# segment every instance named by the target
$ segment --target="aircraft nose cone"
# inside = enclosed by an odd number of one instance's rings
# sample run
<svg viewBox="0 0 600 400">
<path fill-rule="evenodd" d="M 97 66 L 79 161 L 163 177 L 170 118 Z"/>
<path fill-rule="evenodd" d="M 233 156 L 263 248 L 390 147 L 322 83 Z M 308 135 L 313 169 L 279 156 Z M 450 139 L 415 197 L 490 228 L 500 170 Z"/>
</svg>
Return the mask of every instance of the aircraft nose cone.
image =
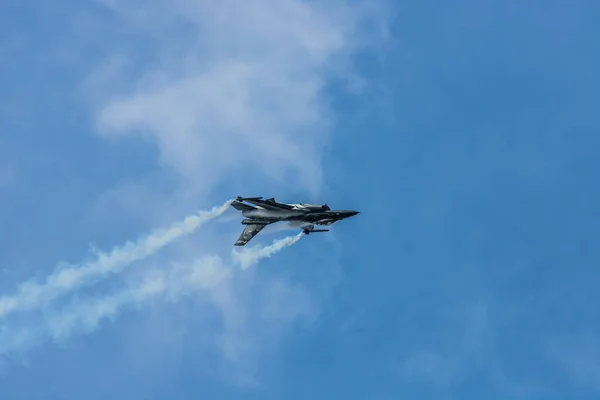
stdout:
<svg viewBox="0 0 600 400">
<path fill-rule="evenodd" d="M 348 214 L 349 217 L 354 216 L 360 213 L 357 211 L 349 211 Z"/>
</svg>

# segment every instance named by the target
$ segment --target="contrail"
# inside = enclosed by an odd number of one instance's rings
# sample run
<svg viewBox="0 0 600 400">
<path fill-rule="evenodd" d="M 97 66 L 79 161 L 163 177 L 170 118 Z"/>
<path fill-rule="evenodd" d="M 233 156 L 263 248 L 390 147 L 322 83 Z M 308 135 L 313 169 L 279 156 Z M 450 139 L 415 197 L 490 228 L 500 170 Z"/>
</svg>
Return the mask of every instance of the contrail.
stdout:
<svg viewBox="0 0 600 400">
<path fill-rule="evenodd" d="M 230 276 L 231 270 L 225 267 L 220 257 L 216 256 L 206 256 L 186 265 L 175 265 L 170 271 L 154 270 L 147 273 L 139 286 L 86 302 L 82 302 L 53 315 L 53 317 L 46 320 L 46 326 L 52 339 L 57 340 L 65 340 L 75 333 L 89 333 L 96 330 L 102 320 L 106 318 L 115 319 L 124 307 L 140 307 L 157 298 L 174 301 L 190 293 L 211 289 Z"/>
<path fill-rule="evenodd" d="M 299 234 L 274 241 L 271 245 L 264 247 L 252 247 L 240 251 L 232 250 L 232 256 L 237 263 L 239 263 L 242 269 L 246 269 L 252 265 L 256 264 L 259 261 L 264 258 L 270 257 L 284 248 L 291 246 L 299 240 L 305 234 L 301 231 Z"/>
<path fill-rule="evenodd" d="M 162 298 L 168 301 L 176 301 L 183 296 L 201 291 L 209 291 L 225 279 L 231 277 L 233 271 L 225 266 L 220 256 L 205 256 L 189 264 L 175 264 L 173 268 L 166 271 L 156 269 L 146 272 L 141 282 L 134 287 L 88 301 L 79 302 L 52 313 L 41 321 L 41 326 L 26 326 L 15 329 L 5 326 L 0 326 L 0 357 L 15 350 L 24 350 L 37 344 L 47 337 L 59 342 L 67 339 L 77 333 L 90 333 L 96 330 L 104 319 L 116 319 L 125 307 L 139 308 L 156 299 Z M 236 256 L 244 269 L 297 242 L 304 233 L 280 239 L 268 246 L 248 249 Z"/>
<path fill-rule="evenodd" d="M 205 223 L 224 213 L 233 201 L 229 200 L 222 205 L 207 211 L 202 211 L 174 224 L 167 229 L 158 230 L 140 238 L 135 242 L 130 242 L 107 253 L 97 252 L 95 260 L 66 268 L 60 269 L 48 277 L 45 282 L 41 284 L 30 281 L 23 283 L 15 295 L 0 298 L 0 319 L 16 311 L 33 309 L 47 303 L 60 296 L 70 291 L 93 281 L 107 274 L 117 272 L 132 263 L 143 259 L 152 255 L 165 246 L 180 238 L 193 232 Z"/>
<path fill-rule="evenodd" d="M 224 265 L 220 256 L 203 256 L 188 265 L 176 264 L 169 271 L 155 270 L 146 273 L 140 285 L 108 296 L 101 297 L 91 301 L 79 303 L 73 307 L 65 309 L 46 321 L 48 330 L 51 337 L 56 340 L 64 340 L 77 331 L 89 333 L 97 328 L 101 320 L 105 318 L 116 318 L 122 308 L 129 306 L 141 307 L 146 303 L 158 297 L 163 297 L 167 300 L 176 301 L 182 296 L 202 290 L 209 290 L 219 284 L 223 279 L 231 277 L 232 271 Z M 244 251 L 238 260 L 245 269 L 297 242 L 305 233 L 277 240 L 268 246 L 248 249 Z"/>
<path fill-rule="evenodd" d="M 171 269 L 166 271 L 155 269 L 146 272 L 142 280 L 136 286 L 90 300 L 75 303 L 62 309 L 58 312 L 48 313 L 35 324 L 18 327 L 0 326 L 0 357 L 16 350 L 25 350 L 41 343 L 46 336 L 58 342 L 66 340 L 76 333 L 91 333 L 98 328 L 103 319 L 116 319 L 125 307 L 139 308 L 158 298 L 174 301 L 185 295 L 202 290 L 209 290 L 224 279 L 230 276 L 231 271 L 223 265 L 221 258 L 217 256 L 206 256 L 186 265 L 174 265 Z"/>
</svg>

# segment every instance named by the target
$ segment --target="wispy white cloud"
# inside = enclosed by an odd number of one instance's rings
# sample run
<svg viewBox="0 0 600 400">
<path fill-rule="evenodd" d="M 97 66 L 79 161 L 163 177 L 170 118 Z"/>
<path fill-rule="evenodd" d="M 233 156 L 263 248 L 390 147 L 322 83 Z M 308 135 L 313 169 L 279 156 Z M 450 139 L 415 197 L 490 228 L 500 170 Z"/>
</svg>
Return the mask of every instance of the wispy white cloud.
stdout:
<svg viewBox="0 0 600 400">
<path fill-rule="evenodd" d="M 155 231 L 137 240 L 115 248 L 110 253 L 96 252 L 96 259 L 82 264 L 59 268 L 56 272 L 47 277 L 44 283 L 29 281 L 22 284 L 16 295 L 0 297 L 0 319 L 20 310 L 28 310 L 38 307 L 43 307 L 56 298 L 79 288 L 109 274 L 118 272 L 128 265 L 148 257 L 174 241 L 193 232 L 205 223 L 222 214 L 229 206 L 232 201 L 228 201 L 221 205 L 207 211 L 202 211 L 196 215 L 189 216 L 166 229 Z"/>
<path fill-rule="evenodd" d="M 240 173 L 252 169 L 253 173 L 279 182 L 291 172 L 297 177 L 296 185 L 318 191 L 322 185 L 321 157 L 329 132 L 328 102 L 324 92 L 328 76 L 348 74 L 347 57 L 360 46 L 365 44 L 364 23 L 380 17 L 375 7 L 353 6 L 344 1 L 330 0 L 320 3 L 297 0 L 262 0 L 250 2 L 239 0 L 212 1 L 208 0 L 154 0 L 141 7 L 138 2 L 125 0 L 104 0 L 106 4 L 133 29 L 154 44 L 154 64 L 145 66 L 145 73 L 135 81 L 133 90 L 115 87 L 115 93 L 98 111 L 98 126 L 103 137 L 138 135 L 157 142 L 162 163 L 199 184 L 197 190 L 208 190 L 226 173 Z M 103 89 L 114 82 L 104 74 Z M 121 81 L 118 75 L 112 74 L 115 82 Z"/>
<path fill-rule="evenodd" d="M 250 2 L 242 0 L 151 0 L 143 3 L 133 0 L 97 0 L 113 12 L 114 31 L 135 32 L 135 47 L 124 35 L 119 48 L 91 72 L 84 88 L 93 103 L 96 129 L 102 137 L 112 140 L 128 136 L 139 137 L 158 146 L 159 163 L 169 173 L 174 172 L 179 186 L 170 192 L 153 187 L 155 179 L 146 180 L 143 195 L 129 196 L 149 209 L 148 204 L 156 202 L 154 191 L 171 207 L 160 212 L 164 219 L 185 202 L 185 207 L 216 195 L 214 191 L 224 185 L 240 186 L 261 181 L 260 187 L 283 189 L 283 183 L 293 182 L 293 187 L 317 193 L 323 186 L 321 159 L 329 138 L 331 122 L 326 88 L 330 77 L 349 79 L 353 76 L 349 61 L 354 52 L 380 33 L 381 14 L 372 1 L 350 3 L 340 0 L 317 2 L 298 0 L 261 0 Z M 277 342 L 278 335 L 297 315 L 311 313 L 310 296 L 300 287 L 281 280 L 263 278 L 258 289 L 254 286 L 236 286 L 227 279 L 209 291 L 224 318 L 219 342 L 226 359 L 241 365 L 254 364 L 261 347 L 260 338 L 269 344 Z M 58 340 L 64 340 L 75 332 L 92 332 L 103 318 L 115 317 L 125 307 L 147 304 L 154 299 L 173 299 L 185 292 L 197 289 L 188 279 L 211 263 L 219 266 L 216 245 L 175 255 L 185 267 L 176 276 L 159 270 L 148 276 L 139 286 L 89 302 L 82 295 L 82 302 L 58 314 L 50 311 L 43 323 L 45 331 Z M 44 283 L 27 282 L 17 294 L 0 299 L 0 318 L 21 309 L 32 309 L 98 276 L 121 269 L 124 264 L 147 256 L 151 245 L 139 242 L 126 245 L 128 257 L 116 250 L 87 264 L 60 269 Z M 300 235 L 261 249 L 250 248 L 234 255 L 234 259 L 243 269 L 296 242 Z M 38 339 L 27 330 L 18 335 L 6 327 L 0 333 L 0 348 L 26 347 Z M 159 247 L 181 236 L 189 227 L 184 224 L 171 236 L 151 239 L 152 246 Z M 254 324 L 249 318 L 257 316 L 270 324 Z M 375 20 L 373 31 L 363 29 Z M 147 212 L 149 219 L 155 220 L 155 213 Z M 192 260 L 202 260 L 202 267 Z"/>
<path fill-rule="evenodd" d="M 135 34 L 144 44 L 144 53 L 122 51 L 111 55 L 92 76 L 87 86 L 96 108 L 96 126 L 100 135 L 109 140 L 138 137 L 157 146 L 160 166 L 177 177 L 178 186 L 170 195 L 176 200 L 171 203 L 188 205 L 212 195 L 216 188 L 275 190 L 279 193 L 301 189 L 314 196 L 322 190 L 324 182 L 321 161 L 330 138 L 332 118 L 327 89 L 330 77 L 355 84 L 351 58 L 362 48 L 385 38 L 385 13 L 381 12 L 384 1 L 349 2 L 342 0 L 318 2 L 299 0 L 261 0 L 249 2 L 244 0 L 151 0 L 142 4 L 133 0 L 97 0 L 110 9 L 120 24 L 118 28 Z M 256 341 L 266 332 L 245 319 L 260 307 L 253 302 L 259 295 L 236 287 L 222 287 L 216 296 L 223 315 L 222 349 L 241 365 L 253 363 L 262 344 Z M 257 254 L 245 250 L 232 256 L 243 269 L 257 262 Z M 279 298 L 270 300 L 293 308 L 307 301 Z M 261 286 L 261 292 L 285 297 L 285 290 Z M 203 249 L 186 249 L 189 259 L 201 256 Z M 283 325 L 290 323 L 287 317 L 295 312 L 277 314 Z M 293 287 L 289 282 L 284 285 L 291 292 Z M 122 43 L 120 49 L 127 49 L 127 43 Z M 268 333 L 280 331 L 271 327 Z M 160 213 L 169 213 L 158 206 Z M 152 193 L 150 186 L 143 191 Z M 270 336 L 269 343 L 277 342 Z"/>
</svg>

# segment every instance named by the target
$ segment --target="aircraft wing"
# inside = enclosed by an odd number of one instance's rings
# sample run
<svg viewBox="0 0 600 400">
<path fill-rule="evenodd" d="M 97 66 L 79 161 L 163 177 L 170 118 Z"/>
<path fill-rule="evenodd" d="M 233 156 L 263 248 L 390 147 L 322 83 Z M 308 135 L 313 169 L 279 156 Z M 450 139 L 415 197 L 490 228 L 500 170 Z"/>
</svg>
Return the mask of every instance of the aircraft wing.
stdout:
<svg viewBox="0 0 600 400">
<path fill-rule="evenodd" d="M 243 246 L 247 243 L 253 238 L 268 224 L 248 224 L 243 231 L 237 240 L 235 244 L 237 246 Z"/>
<path fill-rule="evenodd" d="M 266 199 L 266 200 L 254 198 L 243 199 L 248 202 L 256 205 L 268 210 L 278 211 L 285 210 L 293 210 L 293 207 L 287 204 L 276 202 L 274 198 Z"/>
</svg>

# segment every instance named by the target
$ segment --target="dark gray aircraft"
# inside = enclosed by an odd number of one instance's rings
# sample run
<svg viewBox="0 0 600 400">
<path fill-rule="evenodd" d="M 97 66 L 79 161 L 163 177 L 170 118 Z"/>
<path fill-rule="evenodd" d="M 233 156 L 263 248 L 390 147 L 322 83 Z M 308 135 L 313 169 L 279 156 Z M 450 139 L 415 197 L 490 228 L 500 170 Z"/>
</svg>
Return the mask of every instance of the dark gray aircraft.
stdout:
<svg viewBox="0 0 600 400">
<path fill-rule="evenodd" d="M 301 203 L 297 204 L 288 204 L 276 202 L 274 198 L 263 200 L 262 197 L 255 197 L 245 198 L 239 197 L 231 204 L 235 209 L 240 210 L 245 218 L 240 222 L 246 226 L 234 245 L 239 246 L 243 246 L 247 243 L 266 226 L 273 223 L 281 221 L 287 221 L 293 226 L 301 228 L 305 234 L 316 232 L 325 232 L 330 231 L 327 229 L 315 229 L 314 226 L 330 225 L 340 220 L 351 217 L 359 213 L 358 211 L 348 210 L 331 210 L 327 204 L 319 205 L 305 204 Z M 254 206 L 243 203 L 243 200 L 254 205 Z"/>
</svg>

